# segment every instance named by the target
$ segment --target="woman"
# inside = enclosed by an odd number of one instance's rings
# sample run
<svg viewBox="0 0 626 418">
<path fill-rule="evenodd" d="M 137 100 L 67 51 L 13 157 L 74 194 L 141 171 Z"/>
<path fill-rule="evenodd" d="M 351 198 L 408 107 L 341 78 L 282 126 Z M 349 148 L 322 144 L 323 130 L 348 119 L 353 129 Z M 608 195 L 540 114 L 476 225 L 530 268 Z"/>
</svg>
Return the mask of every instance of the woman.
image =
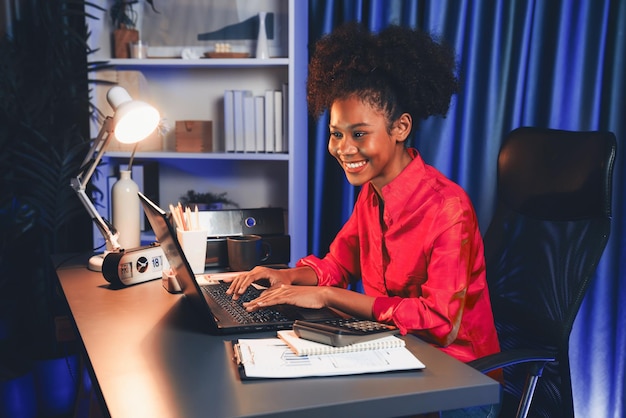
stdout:
<svg viewBox="0 0 626 418">
<path fill-rule="evenodd" d="M 352 186 L 362 186 L 352 214 L 332 243 L 324 259 L 310 255 L 298 261 L 294 269 L 276 270 L 260 266 L 234 278 L 228 291 L 235 299 L 254 281 L 267 278 L 272 286 L 258 298 L 244 305 L 250 311 L 277 304 L 290 304 L 312 308 L 331 307 L 357 317 L 395 324 L 403 334 L 412 333 L 436 345 L 443 351 L 465 362 L 499 351 L 486 282 L 482 239 L 474 210 L 466 193 L 434 168 L 425 164 L 417 150 L 406 145 L 419 120 L 447 113 L 452 95 L 457 91 L 457 80 L 454 74 L 455 62 L 453 53 L 424 33 L 394 25 L 374 35 L 357 24 L 347 24 L 317 42 L 309 68 L 307 96 L 310 111 L 318 117 L 326 108 L 330 110 L 328 151 L 338 160 Z M 348 290 L 349 283 L 362 279 L 364 294 Z"/>
</svg>

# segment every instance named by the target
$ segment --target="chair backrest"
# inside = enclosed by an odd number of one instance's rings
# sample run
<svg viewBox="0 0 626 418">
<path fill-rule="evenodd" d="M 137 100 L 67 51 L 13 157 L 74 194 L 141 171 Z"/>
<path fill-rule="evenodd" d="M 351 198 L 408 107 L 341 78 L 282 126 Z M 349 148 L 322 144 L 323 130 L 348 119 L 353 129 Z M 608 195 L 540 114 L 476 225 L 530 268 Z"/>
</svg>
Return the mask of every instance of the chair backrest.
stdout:
<svg viewBox="0 0 626 418">
<path fill-rule="evenodd" d="M 517 348 L 548 349 L 554 351 L 558 362 L 547 365 L 536 389 L 531 406 L 530 416 L 573 416 L 573 408 L 569 362 L 569 338 L 575 317 L 607 243 L 611 224 L 612 169 L 616 153 L 616 138 L 611 132 L 578 132 L 533 128 L 517 128 L 506 137 L 501 147 L 498 160 L 497 206 L 491 223 L 484 236 L 488 281 L 496 324 L 502 350 Z M 519 397 L 525 378 L 525 370 L 505 370 L 505 391 Z"/>
</svg>

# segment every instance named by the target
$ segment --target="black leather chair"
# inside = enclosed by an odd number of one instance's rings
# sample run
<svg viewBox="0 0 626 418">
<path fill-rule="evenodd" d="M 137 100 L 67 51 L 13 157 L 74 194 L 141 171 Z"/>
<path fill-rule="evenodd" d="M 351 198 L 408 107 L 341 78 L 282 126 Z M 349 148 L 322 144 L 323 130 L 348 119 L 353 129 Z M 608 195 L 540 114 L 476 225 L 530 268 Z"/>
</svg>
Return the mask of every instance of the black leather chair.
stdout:
<svg viewBox="0 0 626 418">
<path fill-rule="evenodd" d="M 611 132 L 575 132 L 524 127 L 514 130 L 505 138 L 499 153 L 497 172 L 497 206 L 492 220 L 484 236 L 487 276 L 496 325 L 502 352 L 470 363 L 476 369 L 486 372 L 503 367 L 505 380 L 501 416 L 570 417 L 574 415 L 570 372 L 569 339 L 574 320 L 591 281 L 607 242 L 611 226 L 612 171 L 616 152 L 616 138 Z"/>
</svg>

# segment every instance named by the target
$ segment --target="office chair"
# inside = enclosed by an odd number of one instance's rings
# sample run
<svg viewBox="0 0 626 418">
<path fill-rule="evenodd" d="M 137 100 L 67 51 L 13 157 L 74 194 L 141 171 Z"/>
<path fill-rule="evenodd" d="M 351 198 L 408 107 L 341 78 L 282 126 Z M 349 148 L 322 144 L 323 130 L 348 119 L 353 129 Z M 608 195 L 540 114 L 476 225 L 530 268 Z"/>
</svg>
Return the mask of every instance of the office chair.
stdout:
<svg viewBox="0 0 626 418">
<path fill-rule="evenodd" d="M 494 216 L 484 236 L 487 277 L 495 321 L 502 352 L 468 363 L 484 373 L 503 367 L 504 377 L 502 416 L 570 417 L 574 415 L 569 360 L 569 338 L 575 318 L 608 240 L 611 224 L 612 171 L 616 152 L 616 138 L 611 132 L 578 132 L 524 127 L 514 130 L 505 138 L 499 153 L 497 171 L 497 201 Z"/>
</svg>

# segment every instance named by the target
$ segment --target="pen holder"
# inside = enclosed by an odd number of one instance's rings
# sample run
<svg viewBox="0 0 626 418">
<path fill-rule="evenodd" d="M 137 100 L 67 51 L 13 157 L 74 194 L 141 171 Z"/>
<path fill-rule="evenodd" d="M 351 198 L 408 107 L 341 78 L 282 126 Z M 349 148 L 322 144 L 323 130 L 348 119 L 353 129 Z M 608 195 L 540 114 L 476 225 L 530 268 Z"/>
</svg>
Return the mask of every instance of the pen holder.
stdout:
<svg viewBox="0 0 626 418">
<path fill-rule="evenodd" d="M 188 231 L 177 228 L 177 236 L 183 250 L 185 256 L 194 274 L 200 274 L 204 273 L 206 256 L 207 240 L 208 230 L 190 230 Z"/>
</svg>

